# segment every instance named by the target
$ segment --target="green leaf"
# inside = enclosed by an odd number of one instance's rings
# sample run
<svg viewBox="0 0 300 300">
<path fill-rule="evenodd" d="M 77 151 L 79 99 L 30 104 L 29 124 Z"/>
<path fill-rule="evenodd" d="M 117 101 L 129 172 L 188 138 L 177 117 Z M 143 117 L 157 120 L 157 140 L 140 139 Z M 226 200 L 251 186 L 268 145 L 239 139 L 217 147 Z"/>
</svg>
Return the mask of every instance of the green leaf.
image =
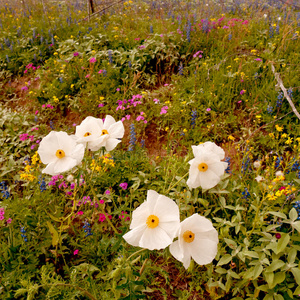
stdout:
<svg viewBox="0 0 300 300">
<path fill-rule="evenodd" d="M 261 274 L 263 270 L 263 266 L 260 264 L 259 264 L 255 266 L 253 274 L 253 279 L 255 279 Z"/>
<path fill-rule="evenodd" d="M 290 240 L 290 238 L 289 234 L 283 233 L 281 233 L 281 237 L 278 241 L 277 247 L 275 251 L 274 250 L 275 254 L 278 254 L 284 250 L 285 250 L 286 247 Z"/>
<path fill-rule="evenodd" d="M 291 272 L 292 272 L 295 279 L 298 285 L 300 286 L 300 269 L 298 268 L 291 268 Z"/>
<path fill-rule="evenodd" d="M 275 273 L 274 278 L 274 284 L 275 284 L 274 286 L 284 281 L 286 277 L 285 272 L 277 272 L 279 273 Z"/>
<path fill-rule="evenodd" d="M 291 223 L 291 226 L 295 229 L 300 233 L 300 221 L 295 221 Z"/>
<path fill-rule="evenodd" d="M 277 300 L 285 300 L 283 296 L 279 294 L 274 294 L 274 299 Z"/>
<path fill-rule="evenodd" d="M 259 256 L 257 252 L 245 250 L 243 253 L 244 253 L 244 255 L 254 258 L 259 258 Z"/>
<path fill-rule="evenodd" d="M 217 265 L 218 266 L 219 266 L 229 263 L 231 261 L 232 257 L 230 254 L 225 254 L 219 261 Z"/>
<path fill-rule="evenodd" d="M 225 243 L 230 247 L 228 248 L 235 249 L 237 248 L 237 246 L 236 242 L 230 239 L 224 238 Z"/>
<path fill-rule="evenodd" d="M 298 214 L 295 208 L 294 207 L 290 210 L 289 214 L 289 218 L 293 221 L 294 221 L 298 218 Z"/>
<path fill-rule="evenodd" d="M 268 213 L 270 214 L 278 217 L 282 219 L 287 219 L 287 217 L 284 213 L 278 212 L 270 211 L 265 214 L 269 214 Z"/>
<path fill-rule="evenodd" d="M 271 264 L 271 265 L 266 268 L 266 272 L 272 272 L 280 268 L 286 264 L 281 260 L 274 260 Z"/>
<path fill-rule="evenodd" d="M 47 224 L 51 234 L 52 238 L 52 244 L 54 247 L 58 244 L 59 240 L 59 236 L 58 233 L 50 222 L 47 221 Z"/>
<path fill-rule="evenodd" d="M 297 250 L 294 248 L 293 248 L 289 251 L 288 255 L 287 260 L 289 264 L 291 264 L 295 262 L 296 254 L 297 256 Z"/>
<path fill-rule="evenodd" d="M 268 285 L 271 290 L 274 286 L 273 284 L 274 282 L 274 273 L 272 272 L 266 272 L 265 270 L 264 275 L 265 279 L 268 284 Z"/>
</svg>

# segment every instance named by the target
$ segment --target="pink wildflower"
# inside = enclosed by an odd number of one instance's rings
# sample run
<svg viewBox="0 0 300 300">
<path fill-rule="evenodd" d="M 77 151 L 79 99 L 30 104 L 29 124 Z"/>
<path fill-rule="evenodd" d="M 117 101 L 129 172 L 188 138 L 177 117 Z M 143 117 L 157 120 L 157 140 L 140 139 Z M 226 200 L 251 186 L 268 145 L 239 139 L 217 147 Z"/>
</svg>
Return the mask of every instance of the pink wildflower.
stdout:
<svg viewBox="0 0 300 300">
<path fill-rule="evenodd" d="M 95 63 L 96 62 L 96 58 L 95 57 L 91 57 L 93 58 L 90 58 L 89 62 L 91 63 Z"/>
<path fill-rule="evenodd" d="M 79 250 L 77 248 L 73 253 L 73 255 L 77 255 L 79 252 Z"/>
<path fill-rule="evenodd" d="M 13 221 L 12 220 L 11 218 L 8 218 L 6 222 L 9 224 Z"/>
<path fill-rule="evenodd" d="M 126 190 L 128 186 L 128 183 L 124 182 L 119 185 L 123 190 Z"/>
</svg>

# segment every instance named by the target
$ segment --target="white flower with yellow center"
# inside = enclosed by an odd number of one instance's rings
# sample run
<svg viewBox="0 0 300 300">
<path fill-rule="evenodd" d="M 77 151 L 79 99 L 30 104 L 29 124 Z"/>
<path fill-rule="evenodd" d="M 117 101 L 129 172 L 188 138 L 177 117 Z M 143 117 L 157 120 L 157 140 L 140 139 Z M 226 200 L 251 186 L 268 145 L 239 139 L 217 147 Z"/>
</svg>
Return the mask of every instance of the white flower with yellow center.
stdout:
<svg viewBox="0 0 300 300">
<path fill-rule="evenodd" d="M 68 171 L 77 165 L 81 163 L 84 155 L 84 146 L 81 144 L 77 144 L 75 140 L 65 132 L 61 132 L 51 131 L 47 136 L 43 138 L 40 144 L 38 149 L 38 153 L 42 162 L 48 165 L 42 172 L 53 176 Z"/>
<path fill-rule="evenodd" d="M 130 225 L 130 231 L 123 236 L 127 243 L 136 246 L 152 250 L 157 249 L 157 250 L 165 248 L 172 243 L 174 237 L 180 223 L 179 209 L 176 203 L 171 199 L 165 196 L 159 194 L 153 190 L 149 190 L 147 194 L 147 200 L 134 210 L 132 216 L 132 221 Z"/>
<path fill-rule="evenodd" d="M 220 161 L 220 154 L 212 151 L 206 147 L 192 146 L 193 152 L 195 158 L 189 161 L 190 166 L 189 173 L 189 177 L 187 181 L 187 185 L 191 188 L 197 188 L 200 186 L 204 189 L 208 189 L 212 188 L 218 184 L 229 163 Z"/>
<path fill-rule="evenodd" d="M 194 214 L 181 222 L 178 231 L 178 240 L 172 243 L 169 248 L 171 253 L 177 260 L 181 261 L 186 269 L 189 267 L 192 257 L 198 265 L 205 265 L 210 263 L 215 257 L 217 253 L 217 246 L 219 241 L 218 236 L 217 230 L 213 227 L 212 222 L 204 217 L 197 214 Z"/>
<path fill-rule="evenodd" d="M 105 147 L 106 151 L 110 151 L 114 149 L 121 141 L 120 140 L 124 135 L 125 130 L 122 121 L 116 122 L 113 116 L 107 115 L 104 121 L 90 116 L 85 119 L 80 125 L 76 127 L 76 131 L 75 135 L 78 143 L 86 144 L 87 142 L 87 147 L 92 151 L 98 151 L 101 147 Z"/>
</svg>

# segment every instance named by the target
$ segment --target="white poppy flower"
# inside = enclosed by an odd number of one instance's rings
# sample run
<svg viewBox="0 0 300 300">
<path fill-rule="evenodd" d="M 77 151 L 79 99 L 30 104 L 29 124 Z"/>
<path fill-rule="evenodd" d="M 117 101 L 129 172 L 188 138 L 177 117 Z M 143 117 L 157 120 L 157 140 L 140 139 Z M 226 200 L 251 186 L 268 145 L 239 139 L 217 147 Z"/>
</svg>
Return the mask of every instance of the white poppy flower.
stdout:
<svg viewBox="0 0 300 300">
<path fill-rule="evenodd" d="M 77 142 L 87 144 L 88 148 L 92 151 L 98 151 L 101 147 L 105 147 L 107 151 L 111 151 L 122 141 L 118 140 L 123 137 L 125 132 L 123 123 L 120 121 L 116 122 L 113 116 L 107 115 L 104 122 L 100 119 L 92 117 L 87 117 L 80 125 L 76 127 L 76 131 L 75 135 L 77 138 Z"/>
<path fill-rule="evenodd" d="M 220 161 L 220 155 L 213 152 L 205 147 L 192 146 L 193 151 L 195 158 L 189 161 L 190 166 L 189 173 L 189 177 L 187 181 L 187 185 L 191 188 L 197 188 L 200 186 L 204 189 L 208 189 L 212 188 L 218 184 L 229 163 Z"/>
<path fill-rule="evenodd" d="M 220 160 L 223 160 L 225 157 L 225 152 L 221 147 L 216 145 L 215 143 L 209 141 L 202 144 L 197 145 L 199 146 L 194 146 L 193 150 L 194 156 L 196 156 L 198 152 L 198 149 L 206 149 L 211 151 L 219 156 Z"/>
<path fill-rule="evenodd" d="M 171 199 L 152 190 L 149 190 L 147 194 L 147 200 L 134 210 L 132 216 L 132 221 L 130 225 L 130 231 L 123 236 L 126 242 L 134 246 L 137 246 L 151 250 L 157 249 L 157 250 L 165 248 L 172 243 L 174 237 L 180 223 L 179 209 L 176 203 Z"/>
<path fill-rule="evenodd" d="M 194 214 L 183 221 L 180 225 L 178 232 L 178 240 L 172 243 L 169 248 L 171 253 L 177 260 L 181 261 L 186 269 L 190 266 L 191 258 L 193 258 L 197 264 L 202 265 L 209 264 L 215 257 L 217 253 L 217 246 L 219 241 L 218 236 L 217 230 L 213 227 L 212 222 L 204 217 L 197 214 Z"/>
<path fill-rule="evenodd" d="M 61 132 L 51 131 L 47 136 L 43 138 L 39 146 L 38 151 L 42 162 L 48 165 L 42 172 L 53 176 L 64 172 L 68 171 L 77 165 L 82 161 L 84 154 L 84 146 L 81 144 L 77 144 L 75 140 L 65 132 Z"/>
</svg>

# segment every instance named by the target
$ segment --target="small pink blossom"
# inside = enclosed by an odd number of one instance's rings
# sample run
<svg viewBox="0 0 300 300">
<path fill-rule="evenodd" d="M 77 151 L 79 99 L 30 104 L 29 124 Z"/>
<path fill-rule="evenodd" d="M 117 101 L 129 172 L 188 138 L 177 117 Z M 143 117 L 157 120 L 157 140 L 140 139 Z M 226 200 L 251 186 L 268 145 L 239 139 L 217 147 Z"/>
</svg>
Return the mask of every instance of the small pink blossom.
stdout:
<svg viewBox="0 0 300 300">
<path fill-rule="evenodd" d="M 79 56 L 79 53 L 78 52 L 74 52 L 73 55 L 75 57 Z"/>
<path fill-rule="evenodd" d="M 103 73 L 103 70 L 99 70 L 98 72 L 99 74 Z"/>
<path fill-rule="evenodd" d="M 0 215 L 0 220 L 4 220 L 4 216 L 2 215 Z"/>
<path fill-rule="evenodd" d="M 104 204 L 106 202 L 102 199 L 100 199 L 99 202 L 100 204 Z"/>
<path fill-rule="evenodd" d="M 79 211 L 78 210 L 77 215 L 83 215 L 83 211 Z"/>
<path fill-rule="evenodd" d="M 9 224 L 13 221 L 12 220 L 11 218 L 8 218 L 6 222 Z"/>
<path fill-rule="evenodd" d="M 77 255 L 79 252 L 79 250 L 77 248 L 73 253 L 73 255 Z"/>
<path fill-rule="evenodd" d="M 88 74 L 84 77 L 86 78 L 90 78 L 90 74 Z"/>
<path fill-rule="evenodd" d="M 102 103 L 98 104 L 98 107 L 104 107 L 104 105 L 105 104 Z"/>
<path fill-rule="evenodd" d="M 245 90 L 241 90 L 240 92 L 240 96 L 241 95 L 245 94 L 246 91 Z"/>
<path fill-rule="evenodd" d="M 110 190 L 106 190 L 105 193 L 105 194 L 109 195 L 111 193 Z"/>
<path fill-rule="evenodd" d="M 119 185 L 123 190 L 126 190 L 128 186 L 128 183 L 124 182 Z"/>
<path fill-rule="evenodd" d="M 93 58 L 90 58 L 89 62 L 91 63 L 95 63 L 96 62 L 96 58 L 95 57 L 91 57 Z"/>
<path fill-rule="evenodd" d="M 207 108 L 206 110 L 207 112 L 211 111 L 211 108 Z"/>
</svg>

